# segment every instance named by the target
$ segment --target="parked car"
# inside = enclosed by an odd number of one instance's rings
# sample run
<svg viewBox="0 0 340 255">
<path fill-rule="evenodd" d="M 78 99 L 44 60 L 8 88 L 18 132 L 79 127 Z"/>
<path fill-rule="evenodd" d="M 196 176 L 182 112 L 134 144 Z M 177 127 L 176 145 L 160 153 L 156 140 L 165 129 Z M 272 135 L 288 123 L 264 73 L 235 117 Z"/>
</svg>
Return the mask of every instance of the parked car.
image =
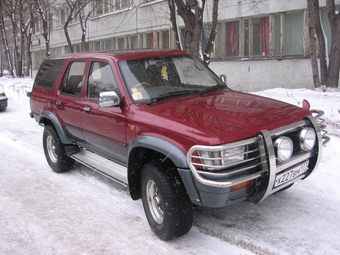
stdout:
<svg viewBox="0 0 340 255">
<path fill-rule="evenodd" d="M 3 111 L 5 111 L 7 109 L 8 103 L 8 99 L 6 95 L 2 86 L 0 86 L 0 112 Z"/>
<path fill-rule="evenodd" d="M 48 164 L 57 173 L 69 170 L 76 160 L 100 173 L 128 186 L 132 199 L 141 199 L 151 229 L 163 240 L 169 240 L 186 234 L 191 229 L 193 218 L 193 205 L 215 208 L 227 206 L 241 201 L 248 200 L 258 203 L 271 194 L 288 188 L 298 180 L 305 179 L 315 170 L 322 155 L 322 146 L 330 139 L 323 133 L 322 110 L 310 110 L 308 102 L 304 100 L 302 108 L 274 100 L 232 90 L 213 72 L 194 56 L 178 50 L 145 50 L 70 54 L 48 58 L 40 65 L 30 97 L 31 116 L 43 127 L 43 147 Z"/>
</svg>

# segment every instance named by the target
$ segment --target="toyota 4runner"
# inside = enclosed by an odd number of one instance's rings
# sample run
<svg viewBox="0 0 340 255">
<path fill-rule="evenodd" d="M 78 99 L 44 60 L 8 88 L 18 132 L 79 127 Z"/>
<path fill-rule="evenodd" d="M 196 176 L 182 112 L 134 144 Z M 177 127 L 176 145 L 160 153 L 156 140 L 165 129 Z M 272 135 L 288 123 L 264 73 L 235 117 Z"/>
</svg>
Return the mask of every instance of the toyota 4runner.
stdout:
<svg viewBox="0 0 340 255">
<path fill-rule="evenodd" d="M 77 161 L 127 186 L 133 200 L 142 199 L 146 216 L 152 230 L 164 241 L 184 235 L 191 229 L 193 217 L 193 205 L 215 208 L 227 206 L 240 201 L 248 200 L 258 203 L 271 194 L 290 187 L 298 180 L 304 179 L 314 171 L 321 157 L 322 147 L 329 139 L 325 134 L 321 110 L 309 110 L 309 103 L 304 100 L 302 108 L 274 100 L 232 90 L 199 60 L 191 55 L 178 50 L 99 52 L 72 54 L 47 58 L 38 71 L 30 97 L 31 116 L 43 127 L 43 147 L 48 164 L 56 173 L 67 171 Z"/>
</svg>

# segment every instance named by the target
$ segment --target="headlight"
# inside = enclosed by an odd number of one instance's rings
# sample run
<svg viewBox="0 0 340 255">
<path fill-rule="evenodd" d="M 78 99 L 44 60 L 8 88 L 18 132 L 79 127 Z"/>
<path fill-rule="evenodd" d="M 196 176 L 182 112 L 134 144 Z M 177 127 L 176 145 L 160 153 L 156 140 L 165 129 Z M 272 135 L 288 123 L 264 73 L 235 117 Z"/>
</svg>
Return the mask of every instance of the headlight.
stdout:
<svg viewBox="0 0 340 255">
<path fill-rule="evenodd" d="M 290 138 L 282 136 L 275 140 L 274 144 L 275 146 L 277 158 L 280 162 L 283 162 L 289 160 L 293 152 L 293 144 Z"/>
<path fill-rule="evenodd" d="M 224 150 L 212 151 L 199 151 L 199 153 L 200 159 L 202 164 L 204 164 L 204 168 L 208 170 L 212 170 L 216 169 L 216 166 L 221 167 L 225 166 L 229 166 L 235 164 L 241 163 L 244 159 L 245 150 L 245 146 L 238 146 L 240 147 L 236 147 Z"/>
<path fill-rule="evenodd" d="M 224 165 L 227 165 L 232 163 L 241 162 L 244 158 L 245 147 L 243 146 L 239 146 L 241 147 L 237 147 L 225 150 L 222 151 L 222 161 Z"/>
<path fill-rule="evenodd" d="M 313 149 L 316 142 L 316 136 L 315 131 L 311 128 L 305 128 L 301 130 L 300 135 L 300 146 L 302 150 L 306 151 L 310 151 Z"/>
<path fill-rule="evenodd" d="M 217 152 L 199 151 L 199 155 L 201 158 L 201 163 L 205 165 L 207 165 L 203 167 L 209 170 L 213 170 L 210 168 L 206 166 L 216 166 L 221 165 L 221 159 L 216 154 L 219 152 Z M 217 160 L 216 157 L 216 155 L 217 156 Z"/>
</svg>

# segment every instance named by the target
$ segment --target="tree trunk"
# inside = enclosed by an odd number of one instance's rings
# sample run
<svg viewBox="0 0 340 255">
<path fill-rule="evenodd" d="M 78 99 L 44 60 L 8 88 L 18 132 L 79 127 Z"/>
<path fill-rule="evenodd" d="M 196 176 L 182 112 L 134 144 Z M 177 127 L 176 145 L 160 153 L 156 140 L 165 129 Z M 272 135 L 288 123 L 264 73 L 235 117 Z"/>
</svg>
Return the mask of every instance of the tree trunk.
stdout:
<svg viewBox="0 0 340 255">
<path fill-rule="evenodd" d="M 68 30 L 68 26 L 70 23 L 85 7 L 87 5 L 92 1 L 90 0 L 83 1 L 79 0 L 71 1 L 72 0 L 68 0 L 66 1 L 69 7 L 70 12 L 67 18 L 63 27 L 64 29 L 64 33 L 69 47 L 69 51 L 73 53 L 74 53 L 74 47 L 69 36 Z M 85 43 L 86 29 L 84 29 L 83 31 L 82 38 L 83 50 L 85 50 Z M 94 3 L 95 3 L 96 6 L 96 0 Z M 92 8 L 92 10 L 91 13 L 93 10 Z M 86 22 L 87 18 L 85 21 Z M 85 27 L 86 28 L 86 24 Z"/>
<path fill-rule="evenodd" d="M 65 23 L 64 26 L 64 33 L 69 47 L 69 51 L 72 53 L 74 53 L 74 49 L 73 45 L 69 36 L 68 30 L 68 26 L 70 22 L 69 18 Z"/>
<path fill-rule="evenodd" d="M 200 50 L 201 42 L 203 22 L 203 12 L 205 4 L 205 0 L 201 1 L 202 6 L 199 6 L 199 2 L 195 0 L 186 0 L 186 4 L 181 0 L 175 0 L 177 7 L 178 14 L 180 15 L 183 20 L 185 24 L 185 50 L 201 58 L 202 60 L 201 49 Z"/>
<path fill-rule="evenodd" d="M 51 10 L 50 4 L 52 3 L 47 2 L 49 1 L 41 3 L 40 1 L 36 0 L 35 1 L 35 5 L 37 9 L 37 11 L 40 17 L 40 19 L 42 23 L 42 29 L 43 27 L 42 36 L 44 37 L 45 41 L 45 45 L 46 57 L 49 57 L 50 55 L 50 29 L 48 19 L 51 14 L 50 10 Z"/>
<path fill-rule="evenodd" d="M 327 57 L 326 49 L 326 45 L 323 30 L 321 25 L 321 21 L 319 11 L 320 11 L 319 6 L 319 4 L 318 0 L 312 0 L 313 2 L 313 13 L 315 30 L 319 44 L 319 48 L 320 68 L 320 84 L 321 88 L 326 86 L 327 74 L 328 73 L 327 60 L 326 55 Z"/>
<path fill-rule="evenodd" d="M 206 65 L 208 65 L 210 61 L 210 57 L 213 50 L 214 40 L 215 40 L 217 23 L 218 15 L 218 6 L 219 0 L 213 0 L 213 16 L 212 25 L 209 38 L 208 43 L 205 49 L 204 50 L 203 58 Z"/>
<path fill-rule="evenodd" d="M 314 0 L 309 0 L 307 1 L 308 7 L 307 5 L 308 15 L 308 26 L 309 30 L 310 48 L 311 52 L 310 54 L 311 60 L 311 64 L 313 76 L 313 81 L 315 89 L 320 87 L 320 81 L 318 67 L 316 51 L 316 45 L 315 30 L 314 19 L 315 21 L 314 12 L 315 14 Z"/>
<path fill-rule="evenodd" d="M 24 62 L 23 64 L 24 58 L 25 38 L 24 31 L 24 22 L 23 15 L 24 11 L 23 9 L 24 5 L 21 3 L 19 7 L 19 11 L 20 27 L 20 54 L 21 52 L 19 59 L 19 65 L 18 69 L 20 70 L 18 73 L 19 78 L 24 76 Z"/>
<path fill-rule="evenodd" d="M 34 26 L 34 5 L 32 4 L 32 0 L 30 0 L 29 5 L 30 16 L 30 20 L 28 26 L 28 27 L 26 30 L 26 45 L 27 49 L 26 54 L 27 54 L 26 65 L 27 67 L 25 76 L 32 76 L 32 44 L 31 46 L 32 38 L 32 29 Z"/>
<path fill-rule="evenodd" d="M 176 19 L 175 5 L 174 0 L 168 0 L 169 7 L 170 13 L 170 19 L 172 26 L 173 31 L 174 31 L 175 41 L 176 47 L 174 48 L 181 49 L 183 48 L 181 46 L 179 34 L 178 27 Z"/>
<path fill-rule="evenodd" d="M 88 13 L 84 19 L 83 15 L 81 11 L 78 12 L 80 21 L 80 25 L 82 30 L 81 41 L 81 50 L 82 52 L 86 52 L 86 41 L 87 25 L 88 19 L 89 19 L 96 8 L 97 7 L 97 3 L 96 3 L 92 6 L 93 8 Z M 85 2 L 83 8 L 89 3 L 87 2 Z"/>
<path fill-rule="evenodd" d="M 328 75 L 326 83 L 327 87 L 332 88 L 337 88 L 338 86 L 339 81 L 340 61 L 340 15 L 339 11 L 336 11 L 335 7 L 334 0 L 326 0 L 326 5 L 328 17 L 330 23 L 332 39 L 331 40 L 331 44 L 329 64 Z"/>
<path fill-rule="evenodd" d="M 4 25 L 3 13 L 2 4 L 3 6 L 2 0 L 0 0 L 0 25 L 2 41 L 4 47 L 4 51 L 5 55 L 8 65 L 9 70 L 8 70 L 11 76 L 13 76 L 14 75 L 13 70 L 13 66 L 11 57 L 8 44 L 6 32 Z"/>
</svg>

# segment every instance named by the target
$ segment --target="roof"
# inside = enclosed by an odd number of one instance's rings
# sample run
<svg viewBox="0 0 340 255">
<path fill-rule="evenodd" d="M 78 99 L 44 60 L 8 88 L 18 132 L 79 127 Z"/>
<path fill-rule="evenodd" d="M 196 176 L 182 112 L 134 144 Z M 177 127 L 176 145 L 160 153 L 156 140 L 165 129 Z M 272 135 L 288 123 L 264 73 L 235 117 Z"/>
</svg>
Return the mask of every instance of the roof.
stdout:
<svg viewBox="0 0 340 255">
<path fill-rule="evenodd" d="M 78 58 L 84 58 L 110 56 L 118 60 L 125 59 L 142 58 L 146 57 L 165 56 L 183 54 L 189 54 L 186 52 L 181 50 L 171 49 L 166 49 L 162 50 L 156 49 L 131 49 L 127 50 L 122 50 L 100 51 L 84 52 L 76 53 L 72 53 L 54 56 L 49 58 L 50 59 L 55 59 Z"/>
</svg>

